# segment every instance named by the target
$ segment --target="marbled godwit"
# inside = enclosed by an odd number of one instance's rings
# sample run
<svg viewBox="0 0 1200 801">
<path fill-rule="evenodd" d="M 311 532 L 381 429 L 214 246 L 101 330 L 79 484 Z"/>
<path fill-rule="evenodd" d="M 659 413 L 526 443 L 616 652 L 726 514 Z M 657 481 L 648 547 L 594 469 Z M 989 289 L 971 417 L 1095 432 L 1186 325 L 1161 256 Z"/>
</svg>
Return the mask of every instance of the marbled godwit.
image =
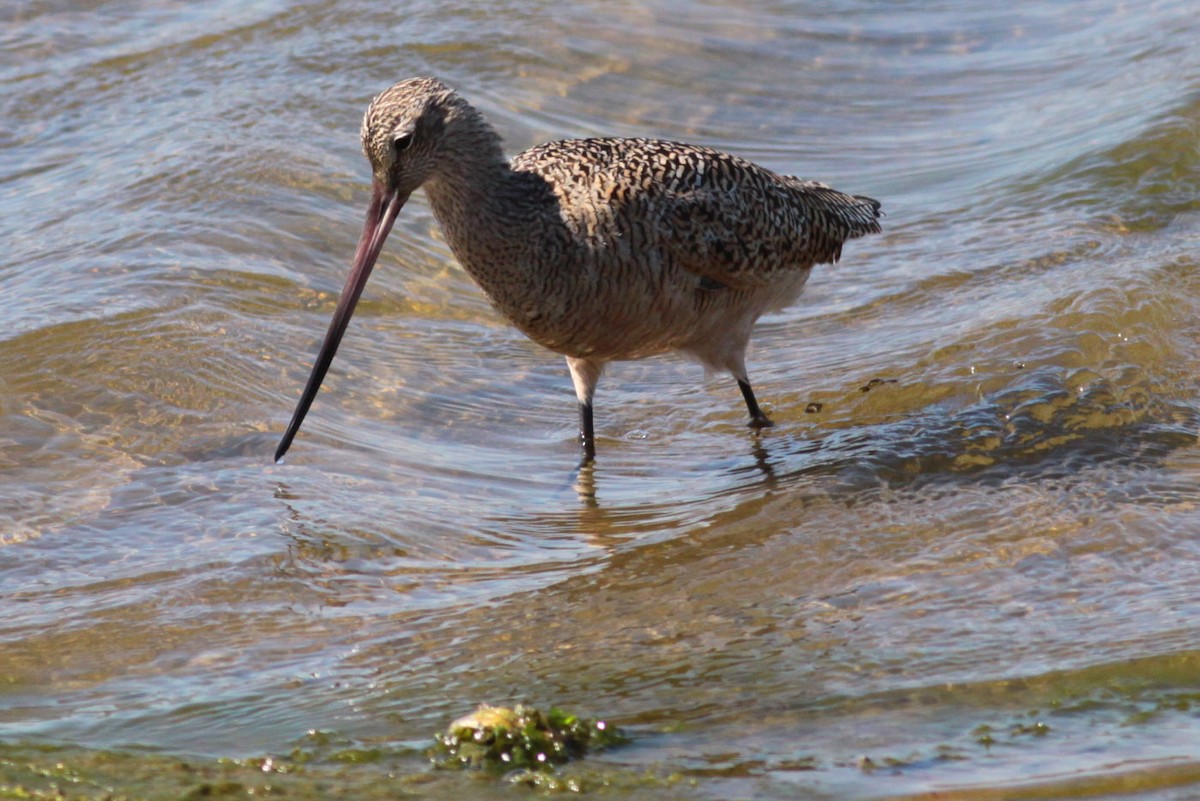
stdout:
<svg viewBox="0 0 1200 801">
<path fill-rule="evenodd" d="M 796 301 L 814 264 L 838 261 L 844 241 L 879 230 L 880 203 L 870 198 L 844 194 L 817 182 L 779 175 L 738 157 L 702 147 L 656 140 L 603 138 L 550 142 L 505 160 L 498 134 L 476 109 L 435 78 L 415 78 L 398 83 L 373 99 L 361 125 L 362 147 L 373 168 L 373 193 L 352 266 L 312 372 L 277 452 L 276 461 L 286 453 L 323 380 L 370 273 L 400 209 L 414 190 L 423 186 L 452 251 L 501 314 L 535 342 L 566 357 L 579 405 L 581 446 L 585 463 L 595 457 L 592 396 L 606 363 L 676 351 L 737 379 L 754 428 L 772 425 L 758 405 L 745 368 L 745 352 L 754 323 L 764 313 Z"/>
</svg>

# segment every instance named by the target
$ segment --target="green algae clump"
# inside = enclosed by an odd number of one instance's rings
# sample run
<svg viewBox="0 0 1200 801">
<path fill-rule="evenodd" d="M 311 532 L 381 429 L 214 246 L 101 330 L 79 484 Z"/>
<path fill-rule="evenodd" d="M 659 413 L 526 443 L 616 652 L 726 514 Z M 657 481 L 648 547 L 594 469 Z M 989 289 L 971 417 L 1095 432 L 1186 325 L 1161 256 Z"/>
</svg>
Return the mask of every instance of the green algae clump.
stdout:
<svg viewBox="0 0 1200 801">
<path fill-rule="evenodd" d="M 618 729 L 601 720 L 589 720 L 553 707 L 545 713 L 533 707 L 518 705 L 512 708 L 481 705 L 476 711 L 453 722 L 445 733 L 436 735 L 430 755 L 435 767 L 487 769 L 506 772 L 515 770 L 552 771 L 556 766 L 584 756 L 587 752 L 624 742 L 626 738 Z"/>
</svg>

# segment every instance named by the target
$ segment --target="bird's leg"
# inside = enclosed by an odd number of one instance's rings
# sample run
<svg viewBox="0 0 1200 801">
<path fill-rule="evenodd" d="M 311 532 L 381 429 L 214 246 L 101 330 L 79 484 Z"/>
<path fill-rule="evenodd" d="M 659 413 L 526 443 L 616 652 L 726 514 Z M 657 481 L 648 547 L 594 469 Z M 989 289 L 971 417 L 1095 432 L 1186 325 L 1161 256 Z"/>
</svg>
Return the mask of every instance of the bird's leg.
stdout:
<svg viewBox="0 0 1200 801">
<path fill-rule="evenodd" d="M 595 388 L 604 367 L 605 362 L 567 356 L 566 358 L 578 400 L 580 416 L 579 438 L 582 454 L 581 465 L 589 464 L 595 460 L 595 441 L 593 419 L 593 399 Z"/>
<path fill-rule="evenodd" d="M 751 418 L 749 424 L 751 428 L 759 429 L 773 426 L 774 424 L 762 411 L 759 406 L 748 380 L 738 378 L 738 385 L 741 391 Z"/>
<path fill-rule="evenodd" d="M 591 402 L 579 402 L 579 408 L 580 418 L 579 437 L 582 454 L 582 463 L 585 464 L 595 460 L 595 450 L 593 416 L 593 408 Z"/>
</svg>

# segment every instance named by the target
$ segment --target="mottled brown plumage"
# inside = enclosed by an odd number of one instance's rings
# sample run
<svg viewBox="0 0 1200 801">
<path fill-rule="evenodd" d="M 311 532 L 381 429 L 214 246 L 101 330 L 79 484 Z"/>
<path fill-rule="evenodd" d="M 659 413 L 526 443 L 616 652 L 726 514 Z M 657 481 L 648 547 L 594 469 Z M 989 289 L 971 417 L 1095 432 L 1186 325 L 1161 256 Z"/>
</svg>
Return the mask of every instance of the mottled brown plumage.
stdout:
<svg viewBox="0 0 1200 801">
<path fill-rule="evenodd" d="M 737 378 L 755 427 L 771 425 L 753 397 L 743 359 L 754 322 L 765 312 L 784 307 L 797 299 L 814 264 L 838 261 L 844 241 L 878 231 L 879 202 L 842 193 L 816 182 L 778 175 L 741 158 L 703 147 L 659 140 L 603 138 L 559 141 L 537 146 L 506 161 L 498 134 L 475 109 L 437 79 L 419 78 L 400 82 L 374 98 L 364 117 L 360 137 L 374 174 L 374 194 L 352 269 L 311 377 L 275 458 L 285 453 L 318 388 L 395 216 L 411 192 L 423 187 L 453 253 L 502 314 L 534 341 L 567 357 L 580 406 L 580 437 L 586 461 L 594 456 L 591 409 L 594 389 L 606 362 L 677 351 Z"/>
</svg>

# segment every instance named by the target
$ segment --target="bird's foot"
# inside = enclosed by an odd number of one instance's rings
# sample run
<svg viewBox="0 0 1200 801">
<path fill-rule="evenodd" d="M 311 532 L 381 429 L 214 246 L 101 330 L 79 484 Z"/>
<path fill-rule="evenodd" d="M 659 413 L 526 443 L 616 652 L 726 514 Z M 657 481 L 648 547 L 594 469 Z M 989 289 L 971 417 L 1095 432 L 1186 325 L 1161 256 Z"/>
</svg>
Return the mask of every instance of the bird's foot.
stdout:
<svg viewBox="0 0 1200 801">
<path fill-rule="evenodd" d="M 773 421 L 768 418 L 765 414 L 760 413 L 750 419 L 748 426 L 755 430 L 760 430 L 766 428 L 772 427 L 775 425 Z"/>
</svg>

